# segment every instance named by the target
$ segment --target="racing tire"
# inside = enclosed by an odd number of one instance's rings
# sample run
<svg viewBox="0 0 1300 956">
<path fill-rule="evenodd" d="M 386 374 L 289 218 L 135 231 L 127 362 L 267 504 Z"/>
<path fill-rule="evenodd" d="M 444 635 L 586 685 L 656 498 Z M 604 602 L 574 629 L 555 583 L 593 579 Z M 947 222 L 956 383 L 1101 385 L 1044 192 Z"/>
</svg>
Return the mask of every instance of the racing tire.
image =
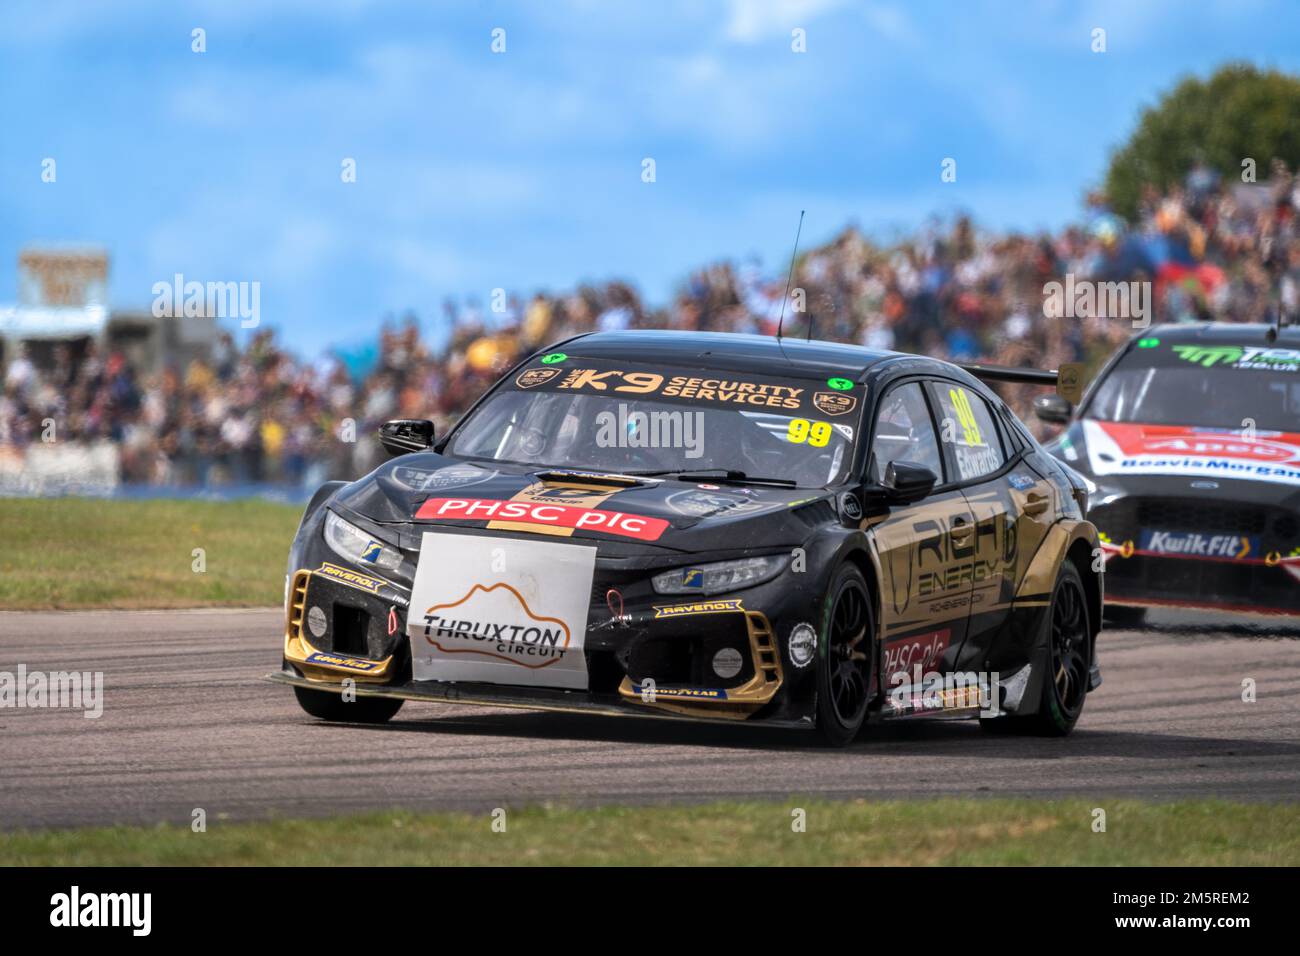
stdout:
<svg viewBox="0 0 1300 956">
<path fill-rule="evenodd" d="M 314 717 L 331 722 L 378 724 L 387 722 L 400 710 L 404 702 L 402 698 L 374 697 L 358 697 L 349 703 L 338 693 L 312 690 L 295 686 L 294 691 L 299 704 L 305 712 Z"/>
<path fill-rule="evenodd" d="M 865 721 L 870 701 L 875 639 L 875 626 L 872 598 L 865 579 L 856 565 L 845 564 L 836 571 L 827 592 L 823 622 L 823 656 L 819 661 L 817 681 L 817 726 L 826 742 L 835 747 L 847 746 L 854 740 Z"/>
<path fill-rule="evenodd" d="M 980 728 L 992 733 L 1009 733 L 1042 736 L 1066 736 L 1072 731 L 1082 712 L 1088 691 L 1089 681 L 1091 630 L 1089 626 L 1087 599 L 1081 578 L 1074 564 L 1068 560 L 1063 563 L 1055 585 L 1046 626 L 1048 630 L 1049 672 L 1042 684 L 1040 701 L 1036 713 L 1021 715 L 1005 715 L 993 718 L 980 718 Z"/>
<path fill-rule="evenodd" d="M 1103 607 L 1103 620 L 1119 628 L 1138 628 L 1144 625 L 1148 608 L 1139 606 L 1119 605 L 1108 604 Z"/>
</svg>

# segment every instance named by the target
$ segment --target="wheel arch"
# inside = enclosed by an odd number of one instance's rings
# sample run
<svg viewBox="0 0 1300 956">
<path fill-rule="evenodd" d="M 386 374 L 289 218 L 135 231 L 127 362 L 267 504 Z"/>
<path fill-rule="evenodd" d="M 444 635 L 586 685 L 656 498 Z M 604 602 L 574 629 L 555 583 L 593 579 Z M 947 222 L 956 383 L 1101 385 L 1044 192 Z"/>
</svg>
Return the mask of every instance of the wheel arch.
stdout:
<svg viewBox="0 0 1300 956">
<path fill-rule="evenodd" d="M 842 556 L 841 560 L 856 566 L 862 574 L 866 583 L 872 606 L 873 619 L 876 633 L 872 637 L 873 670 L 871 683 L 877 700 L 881 699 L 885 692 L 883 681 L 883 624 L 879 573 L 875 562 L 865 546 L 861 544 L 854 544 L 847 549 Z"/>
<path fill-rule="evenodd" d="M 875 620 L 879 630 L 880 614 L 880 596 L 879 581 L 876 567 L 865 547 L 853 545 L 842 555 L 842 560 L 856 565 L 866 581 L 874 606 Z"/>
<path fill-rule="evenodd" d="M 1102 585 L 1100 575 L 1092 570 L 1094 554 L 1086 539 L 1080 537 L 1071 543 L 1065 558 L 1074 564 L 1082 581 L 1088 605 L 1089 617 L 1089 634 L 1091 645 L 1095 648 L 1096 638 L 1101 628 L 1101 620 L 1103 600 Z"/>
<path fill-rule="evenodd" d="M 319 486 L 310 499 L 303 513 L 300 524 L 305 524 L 320 506 L 340 488 L 344 487 L 348 482 L 341 480 L 329 480 Z"/>
</svg>

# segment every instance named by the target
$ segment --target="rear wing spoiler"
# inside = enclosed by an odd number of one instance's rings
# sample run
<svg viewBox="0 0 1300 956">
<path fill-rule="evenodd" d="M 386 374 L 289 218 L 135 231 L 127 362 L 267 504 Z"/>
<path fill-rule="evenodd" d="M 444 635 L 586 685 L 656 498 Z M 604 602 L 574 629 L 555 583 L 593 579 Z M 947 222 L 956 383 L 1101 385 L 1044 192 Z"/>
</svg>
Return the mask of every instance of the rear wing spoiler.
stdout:
<svg viewBox="0 0 1300 956">
<path fill-rule="evenodd" d="M 1048 370 L 991 365 L 969 364 L 959 364 L 961 368 L 982 381 L 1037 385 L 1042 386 L 1055 386 L 1058 395 L 1075 405 L 1081 400 L 1083 389 L 1083 367 L 1081 363 L 1065 363 L 1057 370 Z"/>
</svg>

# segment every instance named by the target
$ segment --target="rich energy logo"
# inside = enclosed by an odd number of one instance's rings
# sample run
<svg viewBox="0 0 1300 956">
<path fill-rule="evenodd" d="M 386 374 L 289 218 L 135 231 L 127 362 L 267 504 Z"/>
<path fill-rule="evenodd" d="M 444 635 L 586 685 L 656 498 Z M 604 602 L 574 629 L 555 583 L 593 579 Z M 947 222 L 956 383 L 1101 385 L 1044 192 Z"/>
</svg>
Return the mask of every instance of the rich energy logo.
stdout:
<svg viewBox="0 0 1300 956">
<path fill-rule="evenodd" d="M 917 590 L 920 598 L 926 598 L 968 585 L 987 581 L 1015 563 L 1017 552 L 1017 536 L 1015 524 L 1007 520 L 1005 512 L 974 521 L 957 523 L 950 519 L 925 519 L 914 523 L 913 530 L 917 537 Z"/>
</svg>

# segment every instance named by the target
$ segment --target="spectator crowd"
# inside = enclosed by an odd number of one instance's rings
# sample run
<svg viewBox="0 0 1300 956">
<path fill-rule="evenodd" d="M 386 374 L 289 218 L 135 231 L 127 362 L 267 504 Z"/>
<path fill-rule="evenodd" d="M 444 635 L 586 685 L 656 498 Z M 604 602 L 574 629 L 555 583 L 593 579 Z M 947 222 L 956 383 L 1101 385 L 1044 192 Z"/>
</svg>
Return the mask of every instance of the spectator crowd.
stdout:
<svg viewBox="0 0 1300 956">
<path fill-rule="evenodd" d="M 380 421 L 398 417 L 433 418 L 441 432 L 517 358 L 546 343 L 592 329 L 654 328 L 775 334 L 787 276 L 765 273 L 756 261 L 714 263 L 690 275 L 666 307 L 651 308 L 623 281 L 502 302 L 500 312 L 445 305 L 450 339 L 434 354 L 414 318 L 384 324 L 377 351 L 363 364 L 336 357 L 302 362 L 264 329 L 241 350 L 224 334 L 208 360 L 143 376 L 119 354 L 60 346 L 40 368 L 20 348 L 4 368 L 0 406 L 0 454 L 19 455 L 54 424 L 59 440 L 116 443 L 123 483 L 212 486 L 262 481 L 300 486 L 363 473 L 377 463 L 379 451 L 370 437 Z M 1082 221 L 1054 233 L 1030 235 L 984 233 L 966 218 L 931 222 L 904 241 L 877 245 L 853 227 L 799 257 L 792 285 L 803 292 L 804 311 L 786 308 L 783 334 L 841 341 L 966 361 L 1045 367 L 1078 360 L 1094 366 L 1136 331 L 1132 317 L 1100 314 L 1053 318 L 1045 307 L 1045 286 L 1053 281 L 1148 282 L 1153 293 L 1151 321 L 1271 321 L 1279 308 L 1294 321 L 1298 310 L 1300 180 L 1277 162 L 1266 184 L 1225 183 L 1204 167 L 1193 170 L 1178 189 L 1148 189 L 1132 224 L 1109 211 L 1101 197 L 1089 197 Z M 1023 414 L 1030 396 L 1006 393 Z"/>
</svg>

